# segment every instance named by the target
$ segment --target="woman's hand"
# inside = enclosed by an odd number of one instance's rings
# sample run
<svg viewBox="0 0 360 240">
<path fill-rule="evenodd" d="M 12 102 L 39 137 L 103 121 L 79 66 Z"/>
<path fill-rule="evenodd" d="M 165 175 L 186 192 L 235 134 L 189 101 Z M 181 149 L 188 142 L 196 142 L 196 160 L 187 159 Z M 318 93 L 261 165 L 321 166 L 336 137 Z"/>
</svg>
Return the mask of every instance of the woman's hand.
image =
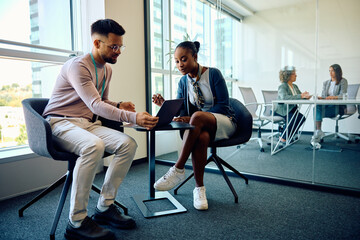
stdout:
<svg viewBox="0 0 360 240">
<path fill-rule="evenodd" d="M 306 99 L 310 99 L 311 97 L 312 96 L 308 94 L 310 93 L 306 91 L 302 93 L 301 94 L 301 98 Z"/>
<path fill-rule="evenodd" d="M 338 98 L 338 96 L 328 96 L 324 99 L 331 100 L 337 100 Z"/>
<path fill-rule="evenodd" d="M 121 102 L 119 106 L 119 109 L 122 109 L 128 111 L 135 112 L 135 105 L 131 102 Z"/>
<path fill-rule="evenodd" d="M 152 102 L 156 104 L 158 106 L 162 106 L 162 105 L 165 100 L 161 95 L 162 94 L 154 94 L 152 97 Z"/>
<path fill-rule="evenodd" d="M 178 117 L 173 119 L 173 121 L 178 122 L 182 122 L 189 123 L 190 119 L 190 116 L 184 116 L 182 117 Z"/>
</svg>

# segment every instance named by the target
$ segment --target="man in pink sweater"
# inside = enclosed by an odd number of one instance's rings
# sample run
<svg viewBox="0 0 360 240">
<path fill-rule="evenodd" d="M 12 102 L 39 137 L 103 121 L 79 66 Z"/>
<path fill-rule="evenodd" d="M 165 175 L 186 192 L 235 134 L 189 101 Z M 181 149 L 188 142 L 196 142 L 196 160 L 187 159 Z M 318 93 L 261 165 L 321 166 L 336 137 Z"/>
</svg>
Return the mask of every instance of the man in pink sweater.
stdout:
<svg viewBox="0 0 360 240">
<path fill-rule="evenodd" d="M 148 129 L 154 128 L 159 118 L 151 116 L 148 112 L 135 112 L 135 105 L 130 102 L 113 102 L 108 99 L 109 88 L 112 72 L 110 65 L 116 63 L 118 57 L 124 49 L 123 42 L 124 29 L 116 21 L 109 19 L 102 19 L 92 24 L 91 31 L 93 46 L 91 53 L 71 59 L 64 64 L 58 77 L 51 97 L 44 111 L 43 115 L 50 123 L 56 143 L 65 150 L 78 155 L 73 175 L 73 181 L 71 191 L 69 221 L 65 234 L 66 239 L 115 239 L 114 233 L 109 230 L 98 225 L 97 222 L 111 225 L 115 227 L 125 229 L 133 228 L 137 225 L 131 217 L 123 215 L 113 203 L 120 185 L 127 173 L 134 157 L 137 145 L 134 139 L 124 133 L 102 126 L 101 121 L 97 120 L 97 116 L 121 122 L 135 123 Z M 115 155 L 108 168 L 93 218 L 87 217 L 87 207 L 90 191 L 95 175 L 97 164 L 102 158 L 104 151 L 111 152 Z"/>
</svg>

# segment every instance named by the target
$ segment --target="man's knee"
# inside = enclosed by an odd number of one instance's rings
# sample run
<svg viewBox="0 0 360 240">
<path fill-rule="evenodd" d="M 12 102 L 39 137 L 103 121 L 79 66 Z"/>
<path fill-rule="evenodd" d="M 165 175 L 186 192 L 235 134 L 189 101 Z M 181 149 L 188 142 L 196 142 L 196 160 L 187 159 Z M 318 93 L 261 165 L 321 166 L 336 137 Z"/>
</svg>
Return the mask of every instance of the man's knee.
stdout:
<svg viewBox="0 0 360 240">
<path fill-rule="evenodd" d="M 119 142 L 119 146 L 117 150 L 117 152 L 119 152 L 126 151 L 130 153 L 135 154 L 136 151 L 138 146 L 136 142 L 132 137 L 128 136 L 125 138 L 121 140 L 123 141 Z"/>
<path fill-rule="evenodd" d="M 135 150 L 136 151 L 138 146 L 136 142 L 132 137 L 128 137 L 128 139 L 126 143 L 129 149 L 131 149 L 135 154 Z"/>
<path fill-rule="evenodd" d="M 96 138 L 90 141 L 89 142 L 85 148 L 85 151 L 89 151 L 96 152 L 99 154 L 103 154 L 105 150 L 105 145 L 102 139 L 98 138 Z"/>
<path fill-rule="evenodd" d="M 85 157 L 84 159 L 88 159 L 82 163 L 86 164 L 84 163 L 88 164 L 90 163 L 92 164 L 96 164 L 102 157 L 105 151 L 105 145 L 102 139 L 98 138 L 91 138 L 93 139 L 89 139 L 88 143 L 82 147 L 80 154 L 80 156 Z"/>
</svg>

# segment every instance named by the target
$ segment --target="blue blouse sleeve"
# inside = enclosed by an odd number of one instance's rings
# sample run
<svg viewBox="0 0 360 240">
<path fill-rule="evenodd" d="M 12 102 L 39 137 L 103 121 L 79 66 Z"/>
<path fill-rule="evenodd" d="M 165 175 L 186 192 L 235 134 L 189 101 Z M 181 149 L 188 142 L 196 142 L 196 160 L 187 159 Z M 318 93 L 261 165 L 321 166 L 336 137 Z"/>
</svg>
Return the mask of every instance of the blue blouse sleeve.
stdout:
<svg viewBox="0 0 360 240">
<path fill-rule="evenodd" d="M 227 86 L 224 78 L 221 73 L 218 69 L 213 68 L 212 67 L 210 75 L 209 73 L 210 80 L 213 84 L 212 85 L 212 89 L 214 100 L 214 105 L 210 110 L 209 108 L 209 112 L 222 113 L 220 114 L 228 115 L 227 111 L 229 107 L 229 96 Z"/>
<path fill-rule="evenodd" d="M 187 94 L 186 87 L 186 76 L 183 76 L 180 80 L 178 84 L 177 95 L 177 99 L 182 98 L 184 98 L 184 103 L 182 107 L 177 115 L 184 116 L 188 115 L 187 108 L 187 99 L 186 92 Z"/>
</svg>

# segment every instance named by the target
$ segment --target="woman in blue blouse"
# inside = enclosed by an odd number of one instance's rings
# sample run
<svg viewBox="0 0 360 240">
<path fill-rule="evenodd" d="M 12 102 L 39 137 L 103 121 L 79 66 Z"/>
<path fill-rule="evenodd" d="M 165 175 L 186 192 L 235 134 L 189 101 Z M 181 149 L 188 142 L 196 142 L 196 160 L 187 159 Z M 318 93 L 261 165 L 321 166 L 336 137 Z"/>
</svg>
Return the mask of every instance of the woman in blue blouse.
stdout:
<svg viewBox="0 0 360 240">
<path fill-rule="evenodd" d="M 176 66 L 180 72 L 184 75 L 180 80 L 178 85 L 177 98 L 184 98 L 184 104 L 179 117 L 174 119 L 175 121 L 186 122 L 196 127 L 190 130 L 186 130 L 183 136 L 183 145 L 182 150 L 176 163 L 169 171 L 154 184 L 154 189 L 162 191 L 166 191 L 171 189 L 180 183 L 185 179 L 184 167 L 188 158 L 192 153 L 192 162 L 196 186 L 193 192 L 194 202 L 194 207 L 199 210 L 206 210 L 208 207 L 203 180 L 204 171 L 207 159 L 207 149 L 210 142 L 229 138 L 236 132 L 236 125 L 234 113 L 229 103 L 229 95 L 225 81 L 220 71 L 216 68 L 204 67 L 200 65 L 197 61 L 200 44 L 199 42 L 186 41 L 181 43 L 176 47 L 174 55 Z M 160 107 L 164 101 L 163 97 L 156 93 L 153 97 L 153 102 Z"/>
</svg>

